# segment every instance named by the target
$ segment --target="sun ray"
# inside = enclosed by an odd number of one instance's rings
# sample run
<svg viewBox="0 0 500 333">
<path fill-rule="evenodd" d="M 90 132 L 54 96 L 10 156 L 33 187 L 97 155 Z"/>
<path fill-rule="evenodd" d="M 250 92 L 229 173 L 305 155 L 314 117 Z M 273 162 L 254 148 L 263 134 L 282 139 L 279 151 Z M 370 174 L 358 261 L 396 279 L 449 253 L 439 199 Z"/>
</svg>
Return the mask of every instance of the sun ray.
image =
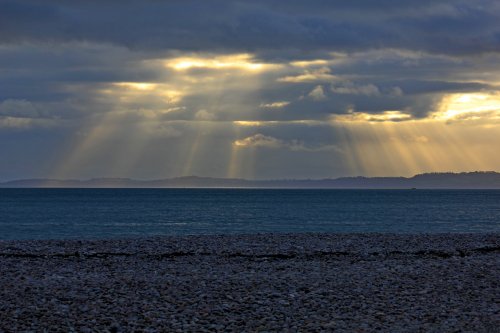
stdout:
<svg viewBox="0 0 500 333">
<path fill-rule="evenodd" d="M 202 132 L 205 131 L 204 124 L 199 123 L 195 125 L 196 133 L 194 138 L 190 146 L 189 151 L 185 160 L 184 165 L 180 174 L 184 176 L 193 176 L 193 169 L 195 162 L 197 156 L 203 143 L 203 138 L 206 134 Z"/>
<path fill-rule="evenodd" d="M 235 178 L 240 175 L 241 163 L 241 156 L 242 150 L 233 142 L 231 142 L 231 145 L 229 157 L 227 165 L 226 177 L 231 178 Z M 241 133 L 241 128 L 237 124 L 233 124 L 232 129 L 234 139 L 235 138 L 239 138 Z"/>
<path fill-rule="evenodd" d="M 192 54 L 154 61 L 170 76 L 163 82 L 120 81 L 107 84 L 99 90 L 101 95 L 114 103 L 109 112 L 95 117 L 84 129 L 84 134 L 55 171 L 57 175 L 68 176 L 85 167 L 85 162 L 99 155 L 107 144 L 123 138 L 104 158 L 108 172 L 118 175 L 129 174 L 140 167 L 145 148 L 155 139 L 152 128 L 169 120 L 167 113 L 184 112 L 181 117 L 186 131 L 175 148 L 165 145 L 165 155 L 177 154 L 176 175 L 200 174 L 220 163 L 214 160 L 206 162 L 207 151 L 217 149 L 211 156 L 221 156 L 220 152 L 225 149 L 226 166 L 215 172 L 230 177 L 252 177 L 257 174 L 256 167 L 262 164 L 266 148 L 248 147 L 244 149 L 236 144 L 243 134 L 249 136 L 293 125 L 325 126 L 320 119 L 287 119 L 267 120 L 259 119 L 258 114 L 279 109 L 286 113 L 288 106 L 295 103 L 293 98 L 256 101 L 253 108 L 247 105 L 250 96 L 263 86 L 264 72 L 280 68 L 304 69 L 308 77 L 292 78 L 307 83 L 311 76 L 331 80 L 333 76 L 324 59 L 290 62 L 280 65 L 258 61 L 253 54 L 244 53 L 224 55 Z M 398 110 L 391 109 L 373 113 L 352 111 L 345 114 L 331 116 L 328 122 L 340 144 L 343 160 L 336 162 L 343 165 L 345 172 L 352 175 L 381 176 L 386 175 L 408 175 L 421 172 L 448 170 L 479 170 L 497 160 L 487 153 L 491 148 L 470 143 L 476 136 L 470 128 L 494 129 L 500 126 L 500 93 L 493 91 L 455 93 L 445 96 L 435 111 L 420 119 L 406 109 Z M 218 142 L 217 148 L 212 145 L 222 128 L 233 131 L 233 139 L 225 145 Z M 182 104 L 192 96 L 203 101 L 197 111 L 192 104 Z M 172 168 L 171 160 L 158 155 L 156 163 L 165 165 L 165 169 Z M 277 71 L 274 75 L 279 83 L 285 71 Z M 227 89 L 236 83 L 239 89 Z M 228 105 L 233 105 L 233 112 Z"/>
<path fill-rule="evenodd" d="M 361 175 L 365 174 L 364 164 L 361 162 L 361 158 L 357 144 L 354 140 L 353 132 L 348 128 L 347 124 L 338 124 L 339 130 L 341 141 L 341 146 L 345 153 L 345 162 L 348 166 L 348 171 L 349 169 L 352 175 Z"/>
<path fill-rule="evenodd" d="M 80 169 L 86 165 L 86 161 L 91 159 L 91 156 L 95 154 L 95 147 L 96 147 L 107 141 L 116 129 L 111 129 L 107 126 L 112 122 L 113 116 L 110 112 L 109 114 L 102 115 L 98 121 L 89 129 L 83 128 L 81 131 L 81 140 L 75 143 L 68 155 L 60 162 L 58 164 L 51 176 L 55 178 L 59 178 L 63 179 L 74 176 L 76 171 Z"/>
</svg>

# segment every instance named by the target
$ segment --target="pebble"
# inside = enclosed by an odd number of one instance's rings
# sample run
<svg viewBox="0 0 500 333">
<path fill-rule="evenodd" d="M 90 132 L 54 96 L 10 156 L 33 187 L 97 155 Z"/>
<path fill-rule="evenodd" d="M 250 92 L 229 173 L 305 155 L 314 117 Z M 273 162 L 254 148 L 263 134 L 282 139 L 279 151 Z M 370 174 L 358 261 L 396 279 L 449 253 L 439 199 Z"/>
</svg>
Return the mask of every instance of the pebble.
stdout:
<svg viewBox="0 0 500 333">
<path fill-rule="evenodd" d="M 500 234 L 385 235 L 361 234 L 263 234 L 259 235 L 160 237 L 144 239 L 60 241 L 0 241 L 0 331 L 165 332 L 228 332 L 325 331 L 348 332 L 413 332 L 418 331 L 447 332 L 451 331 L 494 332 L 500 325 Z"/>
</svg>

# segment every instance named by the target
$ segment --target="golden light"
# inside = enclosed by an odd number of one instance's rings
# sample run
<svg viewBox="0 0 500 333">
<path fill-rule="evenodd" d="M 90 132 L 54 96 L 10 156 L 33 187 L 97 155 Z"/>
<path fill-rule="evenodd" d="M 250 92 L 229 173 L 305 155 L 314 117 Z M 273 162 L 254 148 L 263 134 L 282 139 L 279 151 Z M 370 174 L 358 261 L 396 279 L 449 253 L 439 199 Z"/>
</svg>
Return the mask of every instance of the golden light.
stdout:
<svg viewBox="0 0 500 333">
<path fill-rule="evenodd" d="M 348 153 L 345 159 L 346 167 L 353 171 L 353 175 L 362 174 L 372 176 L 387 176 L 396 174 L 406 176 L 426 172 L 493 170 L 499 166 L 500 158 L 494 152 L 499 143 L 500 111 L 500 93 L 479 93 L 452 94 L 444 97 L 437 110 L 425 118 L 413 118 L 411 114 L 396 110 L 386 111 L 380 114 L 372 114 L 353 111 L 347 114 L 331 116 L 331 125 L 340 135 L 343 146 Z M 482 126 L 481 135 L 477 134 L 477 124 Z"/>
<path fill-rule="evenodd" d="M 271 126 L 276 125 L 291 125 L 295 124 L 308 125 L 312 126 L 315 125 L 324 125 L 324 122 L 319 120 L 292 120 L 274 121 L 270 120 L 272 121 L 233 121 L 233 124 L 238 125 L 236 126 L 251 127 Z"/>
<path fill-rule="evenodd" d="M 290 65 L 297 67 L 305 67 L 320 66 L 324 66 L 329 64 L 329 62 L 328 60 L 320 59 L 314 59 L 316 60 L 312 60 L 296 61 L 290 62 Z"/>
<path fill-rule="evenodd" d="M 347 153 L 345 159 L 346 167 L 352 171 L 353 175 L 382 176 L 398 175 L 407 176 L 425 172 L 463 171 L 486 170 L 492 169 L 500 162 L 500 158 L 490 153 L 495 146 L 495 142 L 487 142 L 490 140 L 477 137 L 476 131 L 469 126 L 451 126 L 441 121 L 373 122 L 341 122 L 334 125 L 335 131 L 341 135 L 341 145 Z M 493 129 L 489 131 L 488 136 L 493 136 Z"/>
<path fill-rule="evenodd" d="M 154 83 L 138 82 L 117 82 L 119 83 L 114 83 L 115 86 L 129 89 L 145 91 L 152 90 L 156 89 L 158 85 Z"/>
<path fill-rule="evenodd" d="M 227 151 L 219 166 L 226 167 L 226 177 L 253 177 L 258 163 L 265 149 L 287 149 L 290 154 L 299 152 L 332 154 L 332 163 L 341 164 L 354 175 L 378 176 L 395 175 L 408 176 L 423 172 L 488 170 L 498 168 L 500 157 L 496 152 L 499 143 L 500 111 L 500 92 L 455 93 L 445 96 L 436 110 L 424 118 L 415 118 L 411 112 L 403 108 L 373 113 L 352 110 L 346 114 L 333 115 L 325 121 L 323 116 L 313 119 L 277 120 L 260 120 L 255 112 L 277 113 L 280 118 L 289 104 L 302 97 L 275 97 L 271 100 L 255 100 L 255 92 L 266 84 L 269 76 L 261 75 L 264 71 L 277 69 L 271 78 L 274 82 L 295 83 L 308 83 L 322 89 L 339 78 L 328 67 L 333 61 L 320 59 L 273 64 L 259 61 L 250 53 L 226 55 L 197 55 L 189 54 L 169 59 L 157 59 L 153 65 L 165 74 L 161 82 L 116 82 L 108 84 L 100 90 L 104 98 L 112 100 L 115 109 L 88 125 L 85 133 L 68 151 L 65 163 L 56 172 L 56 178 L 69 176 L 90 158 L 109 158 L 109 167 L 119 174 L 125 174 L 140 163 L 143 152 L 150 142 L 155 142 L 156 128 L 170 118 L 163 114 L 186 110 L 183 127 L 191 130 L 177 130 L 177 143 L 182 142 L 182 150 L 176 151 L 176 175 L 192 175 L 202 170 L 208 154 L 214 147 L 210 140 L 214 139 L 221 129 L 233 136 L 221 149 Z M 263 128 L 267 134 L 275 127 L 296 125 L 320 126 L 327 131 L 331 129 L 333 139 L 319 147 L 305 148 L 268 136 L 248 136 L 250 132 Z M 125 134 L 128 142 L 107 153 L 104 148 Z M 234 121 L 225 120 L 226 104 L 238 105 L 240 100 L 243 107 L 235 107 Z M 193 108 L 187 96 L 196 96 L 203 103 L 197 109 Z M 294 132 L 298 141 L 306 128 Z M 469 125 L 479 124 L 484 128 L 479 135 L 476 127 Z M 165 157 L 170 151 L 170 146 L 165 143 Z M 339 150 L 324 148 L 339 145 Z M 170 168 L 169 159 L 165 158 L 165 166 Z M 162 140 L 169 142 L 166 135 Z M 117 124 L 128 124 L 124 127 Z"/>
<path fill-rule="evenodd" d="M 259 121 L 235 121 L 233 122 L 235 125 L 242 126 L 249 126 L 247 127 L 259 126 L 263 125 L 263 122 Z"/>
<path fill-rule="evenodd" d="M 240 54 L 217 56 L 181 57 L 170 59 L 165 62 L 165 66 L 180 71 L 188 70 L 193 68 L 218 69 L 230 69 L 252 71 L 260 71 L 267 68 L 273 67 L 279 65 L 262 63 L 256 62 L 253 55 L 244 53 L 246 54 Z"/>
<path fill-rule="evenodd" d="M 413 119 L 412 115 L 396 110 L 391 111 L 385 111 L 379 114 L 373 114 L 361 112 L 351 112 L 347 114 L 337 115 L 332 116 L 331 119 L 334 122 L 385 122 L 387 121 L 392 122 L 407 121 Z"/>
<path fill-rule="evenodd" d="M 492 93 L 474 93 L 452 94 L 444 98 L 437 112 L 430 115 L 434 119 L 448 121 L 473 120 L 474 121 L 487 120 L 490 124 L 492 120 L 496 121 L 500 121 L 500 93 L 496 92 Z"/>
<path fill-rule="evenodd" d="M 232 143 L 236 146 L 247 146 L 248 144 L 247 140 L 246 142 L 247 139 L 240 139 L 242 140 L 237 140 Z"/>
<path fill-rule="evenodd" d="M 114 82 L 107 87 L 100 90 L 101 94 L 114 96 L 119 102 L 131 102 L 139 100 L 146 96 L 159 97 L 163 98 L 166 103 L 171 104 L 175 104 L 181 101 L 185 94 L 182 90 L 176 88 L 171 84 L 143 82 Z"/>
<path fill-rule="evenodd" d="M 170 89 L 165 89 L 160 92 L 160 95 L 164 96 L 167 102 L 172 104 L 179 103 L 182 99 L 184 95 L 183 91 Z"/>
</svg>

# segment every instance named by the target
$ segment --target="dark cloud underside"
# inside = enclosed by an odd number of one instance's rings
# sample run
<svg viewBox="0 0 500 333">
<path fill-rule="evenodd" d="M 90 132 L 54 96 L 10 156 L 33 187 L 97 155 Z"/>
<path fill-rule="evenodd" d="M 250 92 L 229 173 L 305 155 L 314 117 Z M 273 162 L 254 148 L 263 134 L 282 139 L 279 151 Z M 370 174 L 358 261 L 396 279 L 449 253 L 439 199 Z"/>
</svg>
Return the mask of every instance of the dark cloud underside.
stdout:
<svg viewBox="0 0 500 333">
<path fill-rule="evenodd" d="M 500 51 L 499 2 L 494 0 L 468 1 L 373 1 L 369 0 L 359 1 L 190 1 L 17 1 L 0 1 L 0 40 L 7 44 L 25 41 L 88 41 L 121 45 L 136 49 L 159 50 L 191 50 L 195 51 L 222 50 L 260 52 L 293 49 L 311 52 L 328 50 L 353 51 L 371 48 L 399 48 L 445 54 L 477 54 Z"/>
</svg>

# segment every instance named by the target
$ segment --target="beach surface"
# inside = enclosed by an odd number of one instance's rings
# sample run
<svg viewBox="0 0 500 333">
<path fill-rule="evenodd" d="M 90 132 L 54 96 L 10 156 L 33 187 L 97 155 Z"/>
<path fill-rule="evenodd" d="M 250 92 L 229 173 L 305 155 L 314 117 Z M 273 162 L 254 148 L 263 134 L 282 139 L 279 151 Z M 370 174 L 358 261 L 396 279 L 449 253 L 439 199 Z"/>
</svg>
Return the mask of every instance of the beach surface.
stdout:
<svg viewBox="0 0 500 333">
<path fill-rule="evenodd" d="M 389 235 L 385 234 L 264 234 L 246 235 L 164 237 L 122 240 L 50 241 L 0 241 L 0 332 L 27 331 L 128 332 L 244 331 L 316 332 L 324 331 L 369 332 L 375 331 L 400 332 L 500 332 L 500 234 Z"/>
</svg>

